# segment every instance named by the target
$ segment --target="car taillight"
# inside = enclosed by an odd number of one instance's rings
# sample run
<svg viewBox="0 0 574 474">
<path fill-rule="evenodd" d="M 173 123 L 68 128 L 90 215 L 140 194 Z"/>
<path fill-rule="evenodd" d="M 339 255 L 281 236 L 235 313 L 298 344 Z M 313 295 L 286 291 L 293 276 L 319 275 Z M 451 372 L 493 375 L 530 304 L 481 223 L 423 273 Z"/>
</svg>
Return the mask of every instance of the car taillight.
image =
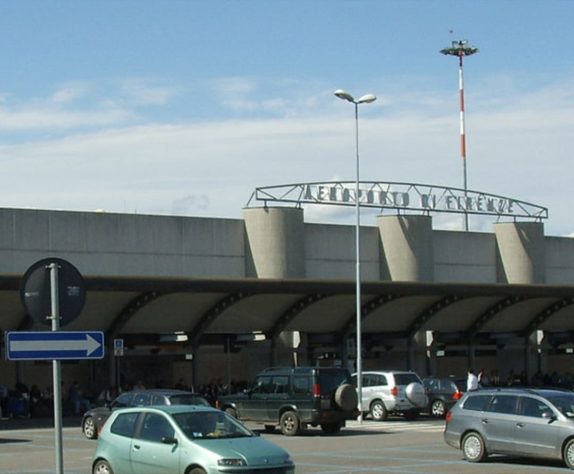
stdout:
<svg viewBox="0 0 574 474">
<path fill-rule="evenodd" d="M 452 419 L 452 412 L 448 411 L 446 414 L 445 419 L 447 425 Z"/>
<path fill-rule="evenodd" d="M 313 384 L 313 396 L 316 397 L 320 397 L 321 393 L 321 389 L 319 384 L 318 383 L 314 383 L 316 384 Z"/>
<path fill-rule="evenodd" d="M 454 394 L 453 392 L 452 398 L 455 400 L 459 400 L 462 396 L 462 392 L 458 391 L 457 390 Z"/>
<path fill-rule="evenodd" d="M 390 389 L 390 392 L 392 396 L 397 396 L 399 392 L 398 388 L 399 387 L 395 386 Z"/>
</svg>

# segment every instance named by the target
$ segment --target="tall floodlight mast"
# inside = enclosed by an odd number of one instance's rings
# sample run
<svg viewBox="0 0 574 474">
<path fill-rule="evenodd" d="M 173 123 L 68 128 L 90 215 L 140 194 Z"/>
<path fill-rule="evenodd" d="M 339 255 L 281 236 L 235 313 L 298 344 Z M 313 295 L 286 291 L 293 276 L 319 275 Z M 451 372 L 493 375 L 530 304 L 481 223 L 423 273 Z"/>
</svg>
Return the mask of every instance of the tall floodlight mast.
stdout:
<svg viewBox="0 0 574 474">
<path fill-rule="evenodd" d="M 463 180 L 465 199 L 467 199 L 467 176 L 466 153 L 465 122 L 465 118 L 464 113 L 465 109 L 464 104 L 464 86 L 463 63 L 463 56 L 469 56 L 478 52 L 478 48 L 472 47 L 467 40 L 459 40 L 457 41 L 452 41 L 450 47 L 445 48 L 440 51 L 442 54 L 455 56 L 459 58 L 459 83 L 460 105 L 460 144 L 461 156 L 463 163 Z M 468 231 L 469 226 L 468 219 L 468 213 L 464 213 L 464 230 Z"/>
</svg>

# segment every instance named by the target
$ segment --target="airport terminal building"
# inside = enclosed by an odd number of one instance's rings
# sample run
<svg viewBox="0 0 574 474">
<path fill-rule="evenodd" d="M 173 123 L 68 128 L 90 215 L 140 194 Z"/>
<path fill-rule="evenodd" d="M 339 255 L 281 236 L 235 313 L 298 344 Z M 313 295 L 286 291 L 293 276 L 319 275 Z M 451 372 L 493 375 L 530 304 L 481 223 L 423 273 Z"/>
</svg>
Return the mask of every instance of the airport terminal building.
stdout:
<svg viewBox="0 0 574 474">
<path fill-rule="evenodd" d="M 3 331 L 51 330 L 36 322 L 25 312 L 20 293 L 21 278 L 32 264 L 47 257 L 59 257 L 73 264 L 82 273 L 86 286 L 86 303 L 81 315 L 61 329 L 105 331 L 106 353 L 100 361 L 64 361 L 61 371 L 65 384 L 77 379 L 85 386 L 101 387 L 142 381 L 148 386 L 172 386 L 179 378 L 195 386 L 213 381 L 248 381 L 260 370 L 271 365 L 342 365 L 352 369 L 356 358 L 355 225 L 318 224 L 305 222 L 305 206 L 266 201 L 242 210 L 242 219 L 207 218 L 0 208 L 0 325 Z M 360 227 L 362 370 L 377 368 L 412 369 L 422 375 L 464 375 L 470 366 L 497 371 L 502 378 L 509 372 L 565 371 L 574 358 L 574 238 L 546 236 L 541 219 L 515 219 L 494 223 L 492 232 L 434 230 L 432 213 L 412 211 L 408 197 L 396 195 L 406 210 L 379 215 L 374 222 Z M 48 362 L 0 360 L 1 383 L 11 388 L 18 381 L 46 386 L 52 382 Z M 300 195 L 301 199 L 335 198 L 332 191 L 312 187 Z M 364 195 L 365 206 L 371 198 L 377 206 L 391 195 Z"/>
</svg>

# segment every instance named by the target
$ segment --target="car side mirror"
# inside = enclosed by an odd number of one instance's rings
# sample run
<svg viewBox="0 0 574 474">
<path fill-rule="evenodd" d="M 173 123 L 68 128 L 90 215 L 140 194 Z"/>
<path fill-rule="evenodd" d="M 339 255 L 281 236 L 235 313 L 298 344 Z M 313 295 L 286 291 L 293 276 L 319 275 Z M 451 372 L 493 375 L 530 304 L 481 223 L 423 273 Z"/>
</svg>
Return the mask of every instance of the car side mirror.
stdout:
<svg viewBox="0 0 574 474">
<path fill-rule="evenodd" d="M 546 411 L 542 413 L 542 418 L 546 420 L 550 423 L 554 422 L 557 418 L 553 413 L 549 411 Z"/>
<path fill-rule="evenodd" d="M 164 444 L 176 445 L 178 442 L 177 438 L 164 436 L 164 437 L 161 438 L 161 442 Z"/>
</svg>

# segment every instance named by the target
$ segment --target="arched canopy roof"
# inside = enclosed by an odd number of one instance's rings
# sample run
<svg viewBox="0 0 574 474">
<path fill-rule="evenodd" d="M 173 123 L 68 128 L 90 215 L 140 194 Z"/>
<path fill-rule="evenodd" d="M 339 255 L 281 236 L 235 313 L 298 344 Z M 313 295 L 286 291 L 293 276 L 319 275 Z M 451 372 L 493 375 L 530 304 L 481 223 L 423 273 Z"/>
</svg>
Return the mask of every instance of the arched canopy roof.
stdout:
<svg viewBox="0 0 574 474">
<path fill-rule="evenodd" d="M 310 280 L 218 279 L 90 278 L 86 278 L 87 296 L 85 309 L 78 318 L 62 329 L 69 330 L 102 330 L 113 336 L 121 334 L 166 334 L 183 331 L 198 341 L 205 335 L 263 332 L 274 338 L 283 330 L 320 334 L 329 333 L 347 334 L 354 330 L 355 312 L 355 281 Z M 548 331 L 574 331 L 574 287 L 553 285 L 463 284 L 367 281 L 362 283 L 363 333 L 412 335 L 419 330 L 432 330 L 442 332 L 460 332 L 470 335 L 480 332 L 512 332 L 525 335 L 537 329 Z M 0 304 L 2 308 L 1 330 L 44 329 L 27 318 L 19 296 L 20 277 L 0 277 Z"/>
</svg>

